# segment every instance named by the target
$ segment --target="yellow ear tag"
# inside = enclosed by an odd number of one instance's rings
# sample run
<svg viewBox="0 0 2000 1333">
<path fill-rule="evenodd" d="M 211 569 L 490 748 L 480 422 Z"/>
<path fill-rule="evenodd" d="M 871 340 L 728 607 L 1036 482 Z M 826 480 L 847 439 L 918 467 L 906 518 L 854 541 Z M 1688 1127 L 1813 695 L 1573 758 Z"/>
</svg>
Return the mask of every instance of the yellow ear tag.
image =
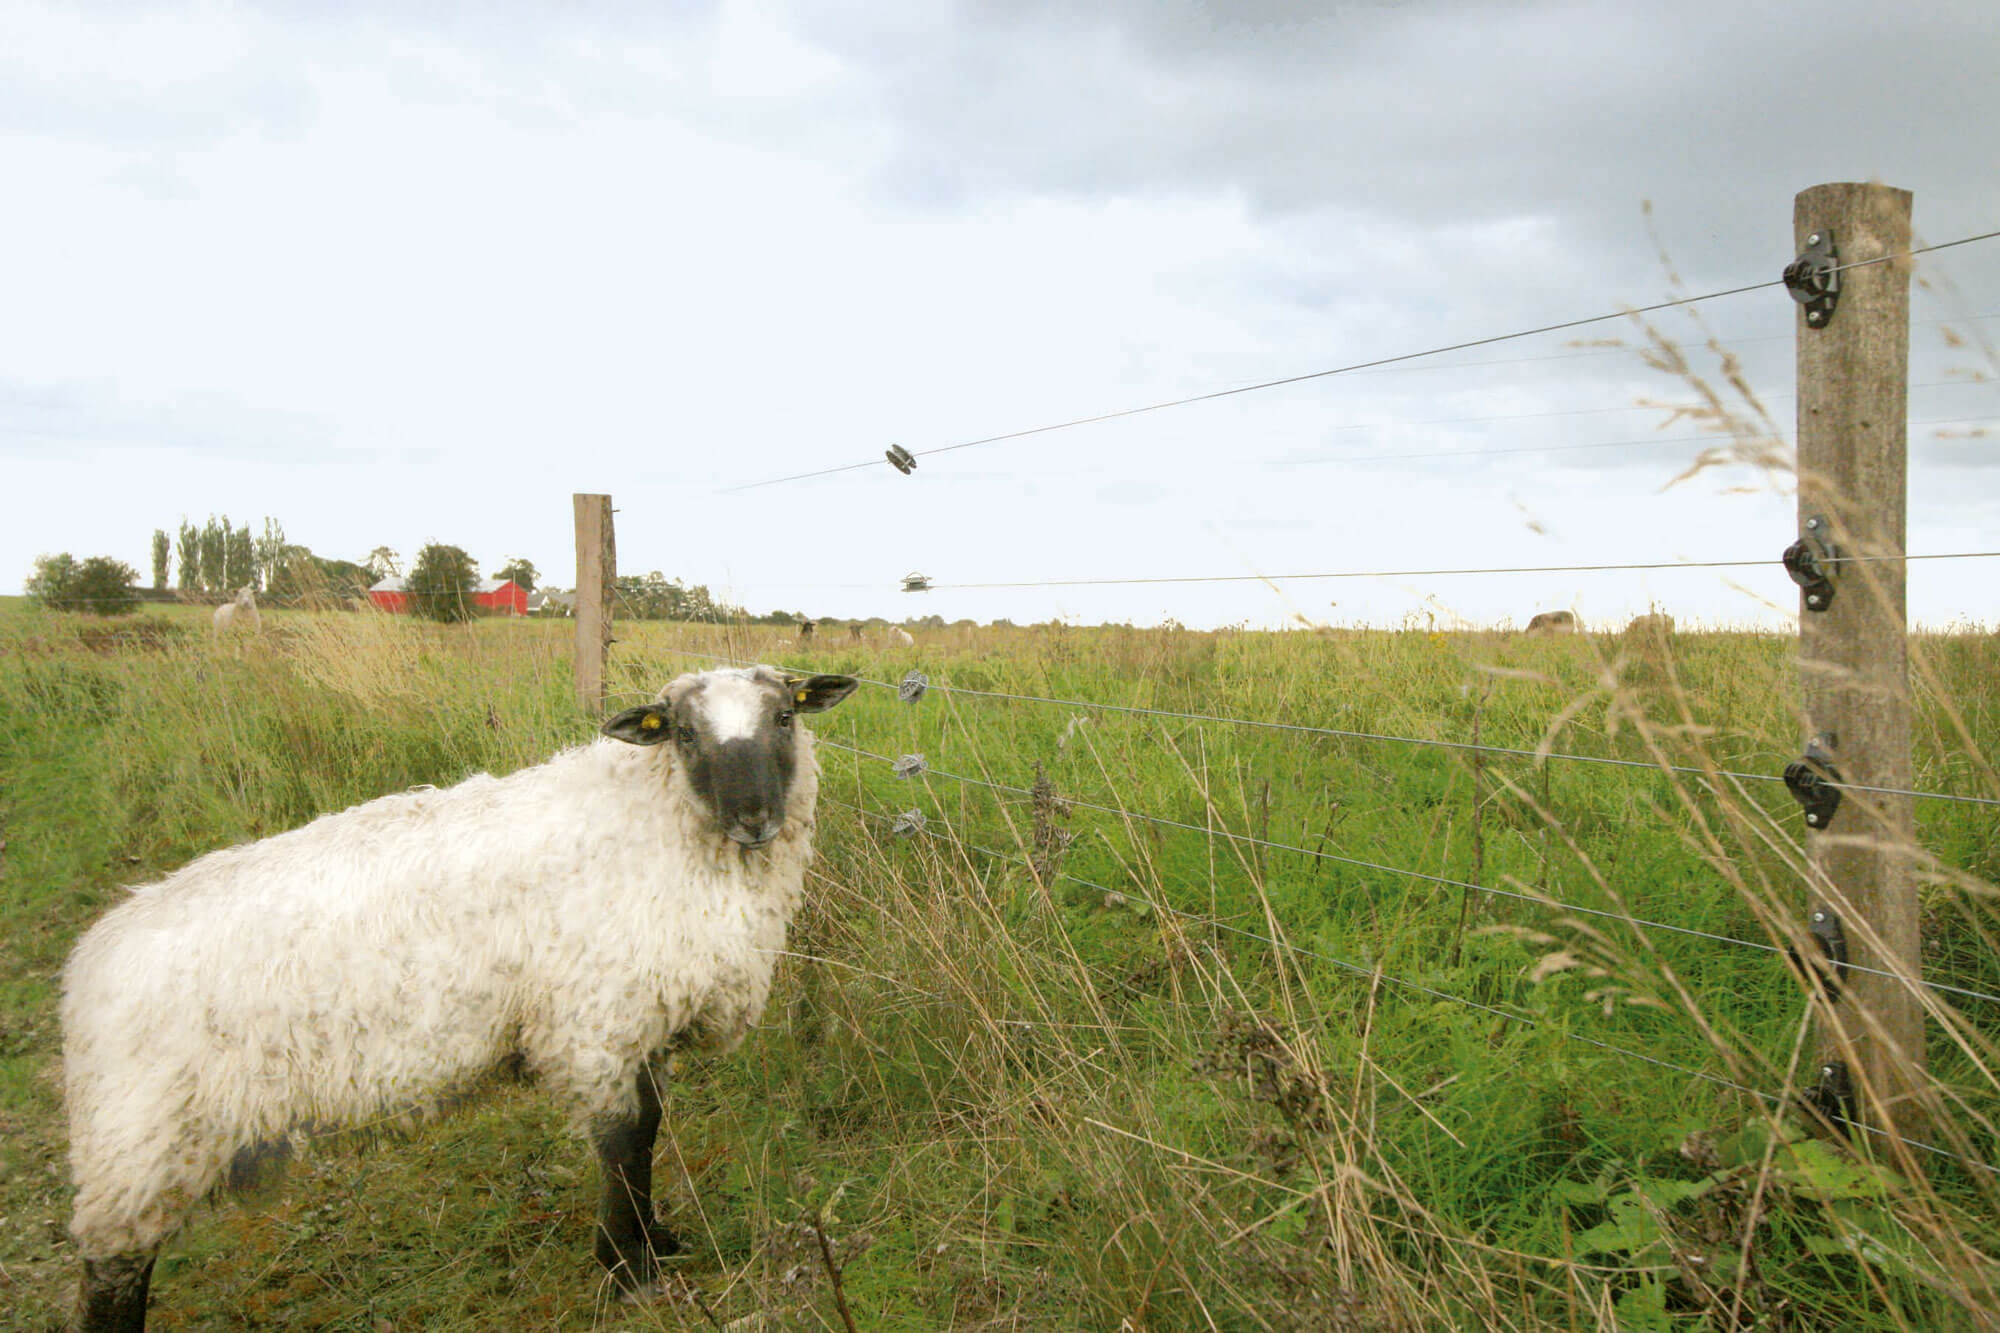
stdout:
<svg viewBox="0 0 2000 1333">
<path fill-rule="evenodd" d="M 802 690 L 795 693 L 795 702 L 805 702 L 808 698 L 808 692 Z"/>
<path fill-rule="evenodd" d="M 662 721 L 658 713 L 647 713 L 640 723 L 643 730 L 658 730 L 662 725 Z"/>
</svg>

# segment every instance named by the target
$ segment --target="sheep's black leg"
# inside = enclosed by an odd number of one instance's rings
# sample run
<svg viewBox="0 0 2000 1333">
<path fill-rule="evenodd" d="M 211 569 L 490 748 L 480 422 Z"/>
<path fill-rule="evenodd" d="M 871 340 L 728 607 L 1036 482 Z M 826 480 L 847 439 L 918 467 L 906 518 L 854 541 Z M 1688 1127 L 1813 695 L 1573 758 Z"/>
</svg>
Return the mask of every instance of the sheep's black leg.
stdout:
<svg viewBox="0 0 2000 1333">
<path fill-rule="evenodd" d="M 639 1108 L 634 1116 L 608 1123 L 595 1138 L 604 1178 L 595 1249 L 597 1259 L 626 1291 L 637 1291 L 652 1280 L 656 1272 L 655 1258 L 678 1253 L 681 1247 L 671 1231 L 654 1219 L 651 1190 L 652 1153 L 661 1116 L 655 1068 L 649 1064 L 640 1066 L 637 1077 Z"/>
<path fill-rule="evenodd" d="M 85 1261 L 80 1295 L 78 1328 L 84 1333 L 143 1333 L 149 1285 L 157 1250 Z"/>
</svg>

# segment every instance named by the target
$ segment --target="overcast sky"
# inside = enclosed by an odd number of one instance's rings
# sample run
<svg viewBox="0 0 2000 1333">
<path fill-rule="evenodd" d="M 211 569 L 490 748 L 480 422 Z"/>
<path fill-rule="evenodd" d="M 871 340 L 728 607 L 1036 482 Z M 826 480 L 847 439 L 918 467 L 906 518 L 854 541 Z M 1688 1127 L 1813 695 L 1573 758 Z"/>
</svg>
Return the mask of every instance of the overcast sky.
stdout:
<svg viewBox="0 0 2000 1333">
<path fill-rule="evenodd" d="M 1791 257 L 1792 196 L 1821 181 L 1874 179 L 1913 190 L 1918 233 L 1931 243 L 2000 228 L 2000 32 L 1991 3 L 1755 5 L 1285 4 L 850 5 L 0 7 L 0 590 L 17 590 L 39 553 L 111 554 L 147 572 L 151 531 L 218 513 L 344 559 L 448 541 L 490 569 L 524 554 L 555 584 L 573 583 L 572 491 L 615 496 L 620 567 L 699 581 L 758 612 L 1250 624 L 1514 620 L 1558 606 L 1611 622 L 1653 603 L 1706 622 L 1782 624 L 1797 596 L 1777 569 L 897 592 L 908 570 L 948 583 L 1776 558 L 1796 522 L 1785 476 L 1730 465 L 1669 485 L 1711 441 L 1655 404 L 1689 401 L 1689 387 L 1640 360 L 1636 325 L 1616 322 L 935 455 L 906 477 L 885 465 L 752 490 L 729 487 L 974 439 L 1774 278 Z M 1912 305 L 1911 551 L 2000 549 L 2000 240 L 1926 258 Z M 1790 438 L 1794 304 L 1769 289 L 1654 318 L 1709 373 L 1705 338 L 1723 339 Z M 1999 560 L 1912 565 L 1913 616 L 2000 622 Z"/>
</svg>

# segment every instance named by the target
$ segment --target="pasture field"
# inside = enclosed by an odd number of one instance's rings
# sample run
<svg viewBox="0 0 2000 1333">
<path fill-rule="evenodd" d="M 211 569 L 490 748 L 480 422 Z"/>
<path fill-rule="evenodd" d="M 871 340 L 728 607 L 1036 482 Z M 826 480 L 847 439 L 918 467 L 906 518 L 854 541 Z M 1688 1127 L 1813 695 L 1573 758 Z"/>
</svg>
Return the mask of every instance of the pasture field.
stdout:
<svg viewBox="0 0 2000 1333">
<path fill-rule="evenodd" d="M 1713 775 L 1778 773 L 1799 747 L 1793 643 L 1755 633 L 1680 633 L 1669 643 L 1374 631 L 1259 633 L 1049 627 L 936 631 L 912 650 L 836 642 L 781 649 L 774 630 L 621 623 L 613 668 L 627 703 L 712 654 L 946 685 L 913 705 L 874 685 L 822 718 L 821 855 L 764 1026 L 731 1058 L 682 1065 L 670 1089 L 656 1194 L 685 1241 L 675 1299 L 621 1306 L 589 1258 L 597 1169 L 531 1087 L 386 1142 L 316 1144 L 277 1194 L 205 1207 L 160 1259 L 152 1315 L 157 1329 L 843 1328 L 890 1329 L 1978 1328 L 2000 1308 L 2000 1176 L 1949 1156 L 1893 1171 L 1880 1144 L 1815 1137 L 1784 1099 L 1811 1080 L 1807 990 L 1766 945 L 1804 914 L 1800 813 L 1781 786 Z M 429 627 L 375 615 L 266 612 L 263 636 L 216 645 L 200 609 L 150 608 L 120 622 L 52 615 L 0 598 L 0 1325 L 61 1329 L 73 1286 L 55 1012 L 61 965 L 78 932 L 122 891 L 200 855 L 402 787 L 514 769 L 593 735 L 571 698 L 568 623 Z M 2000 995 L 2000 822 L 1991 806 L 1919 801 L 1927 976 Z M 2000 635 L 1916 636 L 1917 787 L 2000 797 Z M 1999 1006 L 1966 998 L 1930 1030 L 1941 1114 L 1926 1140 L 1977 1162 L 2000 1163 Z M 972 690 L 1636 760 L 1613 768 L 985 696 Z M 933 771 L 899 780 L 885 759 L 916 752 Z M 888 821 L 914 808 L 926 830 L 903 839 Z"/>
</svg>

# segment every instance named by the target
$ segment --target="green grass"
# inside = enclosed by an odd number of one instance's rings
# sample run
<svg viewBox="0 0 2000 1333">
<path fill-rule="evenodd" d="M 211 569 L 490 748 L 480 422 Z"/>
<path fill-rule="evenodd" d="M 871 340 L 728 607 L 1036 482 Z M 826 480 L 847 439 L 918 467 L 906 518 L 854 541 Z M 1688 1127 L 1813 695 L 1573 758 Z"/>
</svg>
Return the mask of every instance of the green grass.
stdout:
<svg viewBox="0 0 2000 1333">
<path fill-rule="evenodd" d="M 683 1067 L 671 1088 L 659 1197 L 694 1252 L 677 1267 L 699 1298 L 635 1309 L 608 1302 L 588 1254 L 596 1168 L 534 1091 L 512 1091 L 399 1142 L 321 1145 L 276 1196 L 206 1208 L 161 1260 L 157 1328 L 708 1328 L 763 1311 L 792 1328 L 841 1326 L 807 1218 L 824 1210 L 861 1328 L 1668 1327 L 1974 1327 L 1993 1305 L 1995 1181 L 1947 1162 L 1906 1181 L 1769 1117 L 1759 1102 L 1640 1057 L 1778 1091 L 1800 1041 L 1805 996 L 1776 956 L 1383 872 L 1092 812 L 1086 802 L 1758 942 L 1805 910 L 1798 810 L 1776 784 L 1704 786 L 1661 770 L 1555 763 L 934 692 L 914 707 L 871 687 L 815 724 L 826 739 L 1018 789 L 1046 774 L 1055 803 L 937 776 L 901 782 L 883 764 L 825 746 L 821 856 L 765 1026 L 731 1059 Z M 153 607 L 122 627 L 0 604 L 0 1286 L 22 1328 L 60 1328 L 74 1267 L 66 1241 L 54 980 L 71 941 L 123 885 L 383 792 L 528 764 L 592 732 L 570 700 L 569 626 L 494 622 L 435 629 L 375 616 L 268 613 L 261 640 L 217 646 L 185 610 Z M 1612 641 L 1368 632 L 1268 634 L 1054 628 L 939 632 L 904 654 L 841 643 L 785 659 L 894 682 L 913 664 L 952 686 L 1440 739 L 1776 774 L 1798 745 L 1792 645 L 1772 635 L 1681 634 L 1668 656 Z M 2000 845 L 1990 808 L 1920 801 L 1919 838 L 1940 864 L 1923 885 L 1928 976 L 2000 993 L 1990 896 Z M 2000 642 L 1966 634 L 1916 638 L 1919 787 L 1999 796 L 1983 758 L 2000 752 Z M 1932 1072 L 1962 1103 L 1938 1132 L 1986 1161 L 2000 1160 L 1990 1042 L 2000 1016 L 1968 1001 L 1963 1042 L 1933 1026 Z M 777 657 L 770 632 L 648 624 L 621 627 L 614 687 L 646 695 L 700 652 Z M 831 800 L 884 816 L 920 807 L 930 831 L 907 841 Z M 1024 863 L 1039 834 L 1057 872 L 1043 882 Z"/>
</svg>

